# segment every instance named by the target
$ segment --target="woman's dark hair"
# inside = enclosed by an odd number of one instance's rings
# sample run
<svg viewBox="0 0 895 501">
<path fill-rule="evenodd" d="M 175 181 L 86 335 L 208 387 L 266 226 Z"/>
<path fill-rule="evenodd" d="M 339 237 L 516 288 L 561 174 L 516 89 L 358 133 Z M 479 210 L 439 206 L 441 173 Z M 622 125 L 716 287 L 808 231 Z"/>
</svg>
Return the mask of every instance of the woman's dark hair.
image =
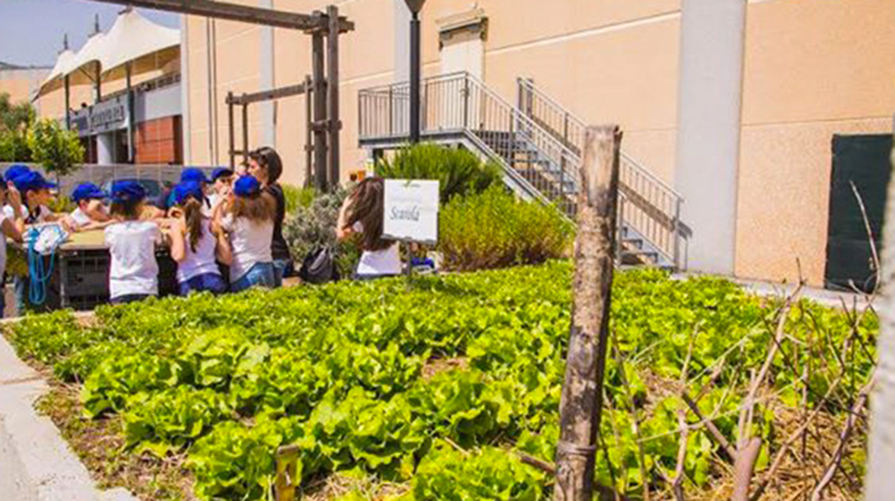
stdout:
<svg viewBox="0 0 895 501">
<path fill-rule="evenodd" d="M 249 158 L 257 162 L 259 166 L 266 169 L 268 176 L 267 183 L 272 184 L 276 183 L 282 174 L 283 170 L 281 158 L 273 148 L 265 146 L 249 152 Z"/>
<path fill-rule="evenodd" d="M 235 219 L 243 217 L 255 222 L 273 221 L 276 216 L 276 200 L 269 194 L 264 192 L 260 192 L 255 195 L 250 197 L 245 197 L 235 196 L 230 207 L 230 211 Z"/>
<path fill-rule="evenodd" d="M 197 252 L 197 247 L 202 236 L 203 228 L 202 224 L 204 217 L 202 213 L 202 202 L 193 197 L 189 197 L 182 205 L 187 228 L 189 235 L 189 241 L 190 247 L 193 253 Z"/>
<path fill-rule="evenodd" d="M 140 210 L 144 201 L 143 199 L 134 199 L 121 202 L 112 202 L 109 209 L 112 216 L 119 216 L 126 220 L 134 220 L 139 219 L 141 215 Z"/>
<path fill-rule="evenodd" d="M 365 179 L 358 184 L 349 196 L 350 201 L 346 216 L 346 227 L 350 228 L 359 221 L 364 229 L 361 235 L 361 248 L 366 251 L 379 251 L 387 249 L 393 245 L 393 240 L 382 239 L 384 210 L 384 182 L 382 178 L 375 177 Z"/>
</svg>

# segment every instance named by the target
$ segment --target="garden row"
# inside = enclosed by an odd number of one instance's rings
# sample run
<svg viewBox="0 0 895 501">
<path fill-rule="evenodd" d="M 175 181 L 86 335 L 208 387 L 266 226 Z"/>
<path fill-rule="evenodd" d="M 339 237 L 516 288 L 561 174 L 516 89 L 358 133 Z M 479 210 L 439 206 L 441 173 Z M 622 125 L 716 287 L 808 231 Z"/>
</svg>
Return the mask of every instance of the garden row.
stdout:
<svg viewBox="0 0 895 501">
<path fill-rule="evenodd" d="M 130 453 L 164 457 L 186 456 L 186 466 L 195 474 L 195 493 L 202 499 L 264 499 L 270 492 L 275 472 L 274 451 L 288 443 L 299 447 L 299 471 L 292 473 L 308 487 L 335 473 L 406 485 L 402 499 L 544 499 L 553 485 L 548 475 L 519 461 L 518 452 L 551 462 L 558 437 L 558 410 L 570 316 L 570 263 L 554 261 L 542 266 L 418 279 L 410 290 L 400 279 L 369 283 L 346 283 L 226 296 L 154 300 L 131 306 L 98 308 L 96 325 L 83 326 L 65 312 L 27 318 L 6 332 L 22 356 L 52 367 L 59 380 L 81 383 L 84 410 L 93 419 L 121 419 Z M 686 365 L 689 384 L 696 389 L 712 381 L 698 404 L 726 436 L 734 437 L 744 369 L 762 364 L 775 330 L 777 306 L 746 295 L 730 282 L 708 278 L 674 281 L 658 270 L 618 273 L 613 291 L 612 330 L 618 338 L 607 375 L 608 412 L 603 425 L 597 475 L 600 482 L 627 493 L 639 492 L 645 483 L 659 488 L 673 475 L 678 453 L 678 394 L 667 389 Z M 797 380 L 776 363 L 770 379 L 775 396 L 792 407 L 824 404 L 832 415 L 844 413 L 846 398 L 819 400 L 832 379 L 848 372 L 852 388 L 865 382 L 873 353 L 857 351 L 841 356 L 817 352 L 829 345 L 818 342 L 792 354 L 802 364 L 820 358 L 828 361 L 811 372 L 814 394 L 803 395 Z M 789 311 L 786 327 L 793 338 L 841 340 L 854 334 L 854 318 L 801 301 Z M 704 489 L 719 473 L 713 462 L 719 448 L 701 428 L 689 434 L 685 471 L 688 489 Z M 761 437 L 775 434 L 773 411 L 765 407 L 758 426 Z M 856 332 L 867 339 L 877 328 L 874 315 L 867 315 Z M 764 452 L 758 468 L 766 467 L 771 451 Z"/>
</svg>

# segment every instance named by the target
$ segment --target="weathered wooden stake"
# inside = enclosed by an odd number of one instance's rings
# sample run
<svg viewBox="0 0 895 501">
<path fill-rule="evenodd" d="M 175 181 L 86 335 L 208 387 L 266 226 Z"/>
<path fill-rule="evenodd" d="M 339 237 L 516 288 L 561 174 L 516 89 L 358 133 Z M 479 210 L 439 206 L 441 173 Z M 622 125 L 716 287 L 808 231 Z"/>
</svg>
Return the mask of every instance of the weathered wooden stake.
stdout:
<svg viewBox="0 0 895 501">
<path fill-rule="evenodd" d="M 602 408 L 602 391 L 608 342 L 608 330 L 615 248 L 620 145 L 622 134 L 617 126 L 590 127 L 586 130 L 584 156 L 581 171 L 581 183 L 578 195 L 577 234 L 575 245 L 575 269 L 573 287 L 573 305 L 567 365 L 560 406 L 561 436 L 556 449 L 557 483 L 554 497 L 555 501 L 589 501 L 593 500 L 595 455 Z"/>
</svg>

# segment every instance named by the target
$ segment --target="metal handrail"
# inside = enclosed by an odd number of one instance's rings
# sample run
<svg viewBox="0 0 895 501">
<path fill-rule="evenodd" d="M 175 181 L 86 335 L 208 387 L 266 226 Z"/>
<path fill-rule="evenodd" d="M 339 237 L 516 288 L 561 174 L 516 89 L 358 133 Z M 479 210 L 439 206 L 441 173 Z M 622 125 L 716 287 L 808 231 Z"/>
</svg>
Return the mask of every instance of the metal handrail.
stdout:
<svg viewBox="0 0 895 501">
<path fill-rule="evenodd" d="M 535 95 L 563 113 L 578 127 L 584 129 L 588 126 L 583 120 L 567 110 L 553 98 L 534 85 L 531 80 L 519 77 L 517 80 L 518 85 Z M 638 161 L 625 152 L 621 152 L 621 156 L 652 181 L 660 186 L 672 194 L 677 198 L 683 200 L 683 196 L 663 180 L 656 176 L 646 168 Z"/>
</svg>

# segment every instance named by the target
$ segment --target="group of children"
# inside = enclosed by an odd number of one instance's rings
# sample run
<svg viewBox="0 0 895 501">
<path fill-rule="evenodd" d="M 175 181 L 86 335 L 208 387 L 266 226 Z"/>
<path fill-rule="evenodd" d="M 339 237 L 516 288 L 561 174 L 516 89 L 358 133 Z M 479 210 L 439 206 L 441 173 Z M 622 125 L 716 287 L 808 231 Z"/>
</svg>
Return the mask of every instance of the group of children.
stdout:
<svg viewBox="0 0 895 501">
<path fill-rule="evenodd" d="M 193 168 L 183 170 L 180 182 L 164 200 L 163 207 L 149 206 L 144 186 L 135 181 L 115 181 L 108 194 L 92 183 L 80 184 L 70 195 L 77 207 L 70 213 L 55 214 L 48 208 L 55 185 L 21 164 L 8 168 L 0 185 L 0 196 L 6 203 L 0 217 L 0 228 L 7 238 L 21 242 L 27 225 L 56 221 L 71 232 L 102 229 L 110 255 L 109 288 L 111 302 L 117 304 L 138 301 L 158 294 L 158 265 L 155 251 L 158 244 L 168 244 L 172 258 L 177 262 L 176 278 L 181 296 L 205 290 L 219 295 L 226 291 L 237 292 L 253 287 L 279 288 L 293 270 L 293 261 L 282 232 L 286 209 L 284 193 L 278 181 L 283 169 L 279 155 L 273 149 L 266 147 L 251 152 L 245 172 L 237 173 L 225 168 L 215 169 L 209 180 L 201 170 Z M 361 280 L 401 274 L 402 266 L 397 243 L 383 238 L 383 181 L 379 178 L 367 178 L 356 185 L 341 209 L 335 233 L 339 239 L 355 238 L 363 251 L 355 276 Z M 14 278 L 19 313 L 23 312 L 27 279 Z M 0 277 L 5 269 L 6 241 L 0 247 Z M 230 270 L 226 277 L 220 265 Z"/>
<path fill-rule="evenodd" d="M 272 148 L 262 148 L 251 153 L 247 171 L 239 177 L 229 169 L 216 169 L 209 180 L 200 169 L 186 169 L 161 208 L 148 205 L 145 188 L 136 181 L 113 181 L 109 194 L 90 182 L 77 186 L 70 195 L 77 207 L 70 213 L 54 213 L 48 208 L 55 186 L 38 173 L 20 164 L 7 169 L 0 187 L 0 196 L 7 201 L 0 217 L 0 227 L 7 238 L 21 242 L 27 225 L 58 221 L 68 232 L 102 229 L 110 255 L 109 290 L 111 302 L 117 304 L 141 300 L 158 294 L 158 264 L 156 258 L 156 245 L 167 244 L 170 248 L 170 255 L 177 263 L 177 280 L 180 294 L 185 295 L 195 291 L 208 291 L 213 293 L 236 292 L 255 286 L 274 288 L 282 285 L 283 278 L 292 268 L 292 260 L 282 235 L 282 224 L 285 213 L 285 198 L 277 181 L 282 173 L 282 164 L 277 153 Z M 27 279 L 14 279 L 19 312 L 23 309 Z M 0 277 L 5 269 L 6 241 L 0 247 Z M 229 276 L 225 277 L 218 263 L 229 269 Z"/>
</svg>

